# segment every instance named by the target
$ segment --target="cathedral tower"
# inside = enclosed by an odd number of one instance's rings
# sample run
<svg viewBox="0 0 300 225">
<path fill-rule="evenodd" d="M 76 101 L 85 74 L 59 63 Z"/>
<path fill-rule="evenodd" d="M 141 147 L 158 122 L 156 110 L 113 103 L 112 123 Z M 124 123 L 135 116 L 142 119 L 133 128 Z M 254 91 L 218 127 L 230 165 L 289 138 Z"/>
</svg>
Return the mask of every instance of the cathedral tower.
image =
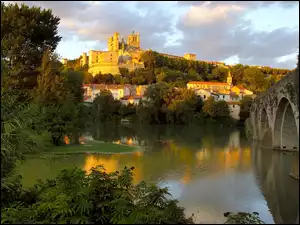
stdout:
<svg viewBox="0 0 300 225">
<path fill-rule="evenodd" d="M 130 46 L 137 47 L 135 48 L 140 48 L 140 35 L 139 33 L 135 33 L 134 30 L 131 35 L 128 36 L 128 39 L 127 44 Z"/>
<path fill-rule="evenodd" d="M 84 66 L 88 64 L 87 59 L 87 53 L 83 52 L 85 53 L 82 53 L 82 57 L 81 66 Z"/>
<path fill-rule="evenodd" d="M 113 36 L 112 36 L 108 38 L 108 51 L 113 51 Z"/>
<path fill-rule="evenodd" d="M 119 33 L 117 32 L 115 32 L 113 38 L 113 51 L 118 51 L 119 49 Z"/>
</svg>

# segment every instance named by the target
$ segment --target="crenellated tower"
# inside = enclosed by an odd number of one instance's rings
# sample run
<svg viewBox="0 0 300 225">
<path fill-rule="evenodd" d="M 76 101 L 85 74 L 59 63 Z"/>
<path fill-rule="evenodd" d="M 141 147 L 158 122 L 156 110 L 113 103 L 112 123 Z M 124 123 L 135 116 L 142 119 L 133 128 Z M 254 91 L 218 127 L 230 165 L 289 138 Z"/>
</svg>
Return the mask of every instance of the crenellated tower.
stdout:
<svg viewBox="0 0 300 225">
<path fill-rule="evenodd" d="M 117 32 L 115 32 L 113 36 L 113 49 L 111 50 L 115 51 L 118 51 L 119 49 L 119 33 Z"/>
<path fill-rule="evenodd" d="M 137 47 L 135 48 L 140 48 L 140 34 L 138 32 L 136 33 L 133 31 L 131 35 L 128 36 L 128 39 L 127 44 L 130 46 Z"/>
<path fill-rule="evenodd" d="M 84 66 L 88 64 L 87 59 L 87 53 L 83 52 L 85 53 L 82 53 L 81 66 Z"/>
<path fill-rule="evenodd" d="M 108 51 L 113 51 L 113 36 L 112 36 L 108 38 Z"/>
</svg>

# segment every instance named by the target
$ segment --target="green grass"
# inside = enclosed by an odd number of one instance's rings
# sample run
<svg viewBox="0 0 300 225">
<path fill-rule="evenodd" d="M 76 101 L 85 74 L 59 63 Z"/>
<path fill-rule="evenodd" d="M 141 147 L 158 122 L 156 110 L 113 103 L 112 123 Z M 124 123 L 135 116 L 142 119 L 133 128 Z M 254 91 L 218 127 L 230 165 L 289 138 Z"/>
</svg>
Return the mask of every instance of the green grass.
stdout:
<svg viewBox="0 0 300 225">
<path fill-rule="evenodd" d="M 88 153 L 102 153 L 106 154 L 113 153 L 128 153 L 132 152 L 141 151 L 140 147 L 132 146 L 120 145 L 118 144 L 101 142 L 97 141 L 86 141 L 85 144 L 75 145 L 71 145 L 57 146 L 50 149 L 46 152 L 44 153 L 59 154 Z"/>
</svg>

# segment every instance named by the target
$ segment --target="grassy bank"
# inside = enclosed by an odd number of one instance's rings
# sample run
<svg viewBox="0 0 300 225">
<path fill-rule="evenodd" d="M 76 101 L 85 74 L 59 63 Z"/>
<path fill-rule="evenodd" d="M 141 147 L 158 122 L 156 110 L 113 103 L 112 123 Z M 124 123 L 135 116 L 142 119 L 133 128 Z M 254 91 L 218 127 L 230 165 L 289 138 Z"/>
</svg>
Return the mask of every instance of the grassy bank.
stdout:
<svg viewBox="0 0 300 225">
<path fill-rule="evenodd" d="M 136 146 L 130 146 L 111 143 L 108 143 L 96 141 L 89 140 L 91 141 L 86 141 L 85 144 L 75 145 L 71 145 L 57 146 L 53 148 L 48 150 L 46 153 L 57 154 L 72 154 L 77 153 L 75 154 L 82 153 L 94 153 L 103 154 L 124 153 L 129 153 L 139 151 L 141 151 L 141 148 Z"/>
</svg>

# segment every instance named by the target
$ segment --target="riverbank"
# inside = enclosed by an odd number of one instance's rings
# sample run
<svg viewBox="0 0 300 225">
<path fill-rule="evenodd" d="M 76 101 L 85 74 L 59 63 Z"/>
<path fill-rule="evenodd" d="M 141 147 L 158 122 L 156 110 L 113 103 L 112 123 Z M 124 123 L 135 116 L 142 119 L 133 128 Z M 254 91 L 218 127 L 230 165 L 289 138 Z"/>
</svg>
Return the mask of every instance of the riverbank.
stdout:
<svg viewBox="0 0 300 225">
<path fill-rule="evenodd" d="M 119 144 L 110 143 L 92 140 L 88 140 L 90 141 L 85 141 L 85 144 L 71 145 L 56 146 L 43 153 L 50 154 L 62 155 L 67 154 L 85 154 L 83 153 L 90 154 L 124 154 L 143 151 L 141 150 L 143 149 L 137 146 L 131 146 Z"/>
</svg>

